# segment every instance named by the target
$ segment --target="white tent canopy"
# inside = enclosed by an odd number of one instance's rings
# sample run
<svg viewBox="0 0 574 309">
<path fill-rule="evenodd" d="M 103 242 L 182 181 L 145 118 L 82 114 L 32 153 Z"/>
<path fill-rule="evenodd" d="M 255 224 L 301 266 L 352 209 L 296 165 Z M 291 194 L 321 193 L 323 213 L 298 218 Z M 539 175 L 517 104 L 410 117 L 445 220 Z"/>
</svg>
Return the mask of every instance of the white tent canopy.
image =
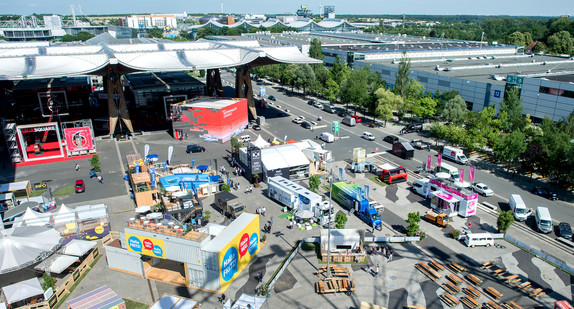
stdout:
<svg viewBox="0 0 574 309">
<path fill-rule="evenodd" d="M 77 239 L 73 239 L 59 250 L 58 252 L 62 254 L 64 254 L 76 256 L 82 256 L 92 249 L 97 245 L 97 243 L 92 241 Z"/>
<path fill-rule="evenodd" d="M 37 278 L 34 278 L 16 283 L 2 288 L 8 304 L 12 304 L 19 301 L 24 300 L 28 298 L 40 295 L 43 295 L 44 291 L 41 286 L 39 281 Z"/>
<path fill-rule="evenodd" d="M 71 265 L 75 263 L 78 259 L 78 257 L 69 255 L 55 254 L 43 262 L 38 264 L 34 269 L 37 270 L 42 270 L 46 272 L 58 274 L 62 273 L 65 270 Z"/>
<path fill-rule="evenodd" d="M 309 165 L 311 163 L 309 161 L 302 151 L 297 147 L 288 143 L 287 145 L 284 145 L 266 148 L 261 150 L 261 157 L 262 163 L 267 171 L 283 168 L 289 167 L 293 167 L 305 165 Z"/>
<path fill-rule="evenodd" d="M 56 230 L 51 228 L 35 226 L 26 226 L 22 227 L 16 227 L 5 230 L 0 230 L 0 273 L 7 273 L 27 266 L 44 259 L 58 248 L 62 239 L 60 233 Z"/>
<path fill-rule="evenodd" d="M 248 309 L 246 308 L 258 309 L 262 307 L 266 300 L 266 298 L 262 297 L 257 297 L 245 294 L 242 294 L 239 299 L 235 302 L 231 308 L 234 309 Z"/>
<path fill-rule="evenodd" d="M 254 146 L 260 148 L 265 148 L 270 146 L 270 144 L 265 141 L 261 136 L 260 134 L 257 139 L 249 144 L 252 146 Z"/>
<path fill-rule="evenodd" d="M 177 296 L 166 294 L 160 298 L 157 302 L 150 307 L 150 309 L 193 309 L 198 303 L 197 301 Z"/>
</svg>

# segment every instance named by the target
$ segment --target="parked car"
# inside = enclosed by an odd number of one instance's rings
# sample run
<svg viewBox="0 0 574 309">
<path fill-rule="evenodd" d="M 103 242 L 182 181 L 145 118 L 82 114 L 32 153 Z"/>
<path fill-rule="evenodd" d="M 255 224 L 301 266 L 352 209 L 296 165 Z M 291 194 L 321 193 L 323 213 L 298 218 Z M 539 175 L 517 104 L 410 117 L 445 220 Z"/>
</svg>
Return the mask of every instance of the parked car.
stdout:
<svg viewBox="0 0 574 309">
<path fill-rule="evenodd" d="M 252 128 L 252 129 L 257 131 L 261 130 L 261 126 L 256 124 L 257 125 L 253 125 Z"/>
<path fill-rule="evenodd" d="M 309 105 L 313 105 L 317 102 L 314 100 L 309 100 L 308 103 Z"/>
<path fill-rule="evenodd" d="M 337 114 L 339 117 L 343 117 L 347 116 L 347 114 L 344 110 L 340 110 Z"/>
<path fill-rule="evenodd" d="M 272 101 L 276 101 L 276 98 L 275 97 L 271 95 L 272 96 L 268 96 L 268 99 Z"/>
<path fill-rule="evenodd" d="M 573 233 L 572 234 L 572 229 L 570 224 L 566 222 L 560 222 L 558 226 L 559 236 L 565 238 L 569 240 L 572 239 Z"/>
<path fill-rule="evenodd" d="M 476 192 L 486 197 L 491 196 L 494 194 L 493 190 L 489 188 L 486 184 L 482 183 L 475 183 L 472 185 L 472 189 Z"/>
<path fill-rule="evenodd" d="M 85 192 L 85 185 L 83 180 L 81 179 L 77 179 L 75 182 L 75 187 L 74 185 L 75 191 L 76 193 L 80 193 Z"/>
<path fill-rule="evenodd" d="M 352 115 L 350 116 L 356 119 L 356 123 L 361 123 L 361 121 L 362 121 L 360 116 L 356 115 Z"/>
<path fill-rule="evenodd" d="M 313 106 L 317 108 L 322 108 L 323 106 L 321 103 L 317 102 L 315 102 Z"/>
<path fill-rule="evenodd" d="M 363 138 L 367 140 L 374 141 L 375 139 L 374 135 L 372 133 L 368 132 L 363 132 L 362 134 L 362 138 Z"/>
<path fill-rule="evenodd" d="M 399 138 L 393 135 L 388 135 L 383 138 L 383 141 L 393 144 L 398 142 L 399 140 Z"/>
<path fill-rule="evenodd" d="M 290 115 L 285 112 L 280 112 L 276 115 L 279 117 L 287 117 Z"/>
<path fill-rule="evenodd" d="M 546 188 L 537 187 L 532 190 L 532 192 L 536 195 L 538 195 L 554 201 L 558 199 L 557 194 L 553 192 Z"/>
<path fill-rule="evenodd" d="M 195 144 L 193 145 L 188 145 L 186 151 L 188 153 L 194 153 L 201 152 L 205 152 L 205 148 L 204 147 L 200 145 Z"/>
<path fill-rule="evenodd" d="M 310 129 L 311 128 L 311 124 L 308 122 L 305 121 L 301 123 L 301 126 L 306 129 Z"/>
<path fill-rule="evenodd" d="M 303 119 L 299 117 L 297 117 L 293 119 L 292 122 L 297 124 L 301 124 L 303 121 Z"/>
<path fill-rule="evenodd" d="M 423 124 L 421 123 L 415 123 L 413 124 L 409 124 L 406 126 L 401 130 L 401 134 L 403 134 L 415 132 L 421 132 L 423 129 Z"/>
<path fill-rule="evenodd" d="M 411 140 L 410 144 L 416 149 L 426 149 L 428 148 L 428 144 L 426 142 L 422 141 L 419 139 L 414 139 L 416 140 Z"/>
</svg>

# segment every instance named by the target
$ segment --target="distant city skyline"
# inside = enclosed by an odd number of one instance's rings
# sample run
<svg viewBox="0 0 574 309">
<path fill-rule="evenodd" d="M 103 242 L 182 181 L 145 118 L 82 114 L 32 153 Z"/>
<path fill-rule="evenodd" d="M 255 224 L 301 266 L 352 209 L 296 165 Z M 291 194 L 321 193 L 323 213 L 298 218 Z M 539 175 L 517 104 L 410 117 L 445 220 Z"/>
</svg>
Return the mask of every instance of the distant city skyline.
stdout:
<svg viewBox="0 0 574 309">
<path fill-rule="evenodd" d="M 30 15 L 34 13 L 45 14 L 72 15 L 70 5 L 74 5 L 76 15 L 128 14 L 141 13 L 181 13 L 196 14 L 221 13 L 223 4 L 223 13 L 228 14 L 293 14 L 302 5 L 307 5 L 314 14 L 321 14 L 320 6 L 335 5 L 335 14 L 372 15 L 397 14 L 418 15 L 500 15 L 523 16 L 553 16 L 568 15 L 572 7 L 571 2 L 564 0 L 554 0 L 542 3 L 537 0 L 508 0 L 504 1 L 486 0 L 477 1 L 463 0 L 440 0 L 430 1 L 422 0 L 386 1 L 374 0 L 352 1 L 345 0 L 305 1 L 299 2 L 262 0 L 206 1 L 195 1 L 173 0 L 168 2 L 156 1 L 139 1 L 129 0 L 119 1 L 103 0 L 97 1 L 51 0 L 27 0 L 15 1 L 0 0 L 0 14 L 7 14 Z"/>
</svg>

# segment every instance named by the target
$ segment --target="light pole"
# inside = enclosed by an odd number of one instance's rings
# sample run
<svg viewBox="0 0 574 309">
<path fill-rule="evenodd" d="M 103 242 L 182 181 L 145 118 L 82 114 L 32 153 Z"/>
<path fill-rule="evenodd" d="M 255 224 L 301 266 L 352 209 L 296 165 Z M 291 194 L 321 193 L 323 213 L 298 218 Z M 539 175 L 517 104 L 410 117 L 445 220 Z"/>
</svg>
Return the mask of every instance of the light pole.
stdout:
<svg viewBox="0 0 574 309">
<path fill-rule="evenodd" d="M 330 248 L 331 225 L 332 223 L 331 219 L 332 205 L 332 185 L 333 181 L 332 166 L 330 172 L 330 173 L 328 178 L 330 183 L 329 205 L 328 216 L 329 220 L 328 221 L 328 238 L 327 249 L 328 253 L 327 272 L 327 278 L 331 277 L 330 266 L 330 255 L 331 257 Z"/>
</svg>

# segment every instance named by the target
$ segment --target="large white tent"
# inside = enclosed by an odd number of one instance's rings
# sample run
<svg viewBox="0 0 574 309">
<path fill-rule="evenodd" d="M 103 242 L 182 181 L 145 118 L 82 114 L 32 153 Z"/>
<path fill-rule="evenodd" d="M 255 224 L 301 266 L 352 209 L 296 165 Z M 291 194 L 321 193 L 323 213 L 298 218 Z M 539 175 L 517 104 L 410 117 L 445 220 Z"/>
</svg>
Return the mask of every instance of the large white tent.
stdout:
<svg viewBox="0 0 574 309">
<path fill-rule="evenodd" d="M 73 239 L 59 250 L 58 252 L 62 254 L 64 254 L 76 256 L 82 256 L 95 247 L 97 244 L 96 242 L 92 241 L 77 239 Z"/>
<path fill-rule="evenodd" d="M 62 239 L 60 233 L 56 230 L 51 228 L 36 226 L 23 226 L 4 230 L 0 230 L 0 273 L 5 273 L 17 270 L 35 263 L 46 258 L 58 248 Z"/>
<path fill-rule="evenodd" d="M 44 271 L 50 273 L 60 274 L 61 273 L 78 260 L 78 257 L 69 255 L 54 254 L 41 263 L 40 263 L 33 269 Z"/>
<path fill-rule="evenodd" d="M 12 304 L 19 301 L 27 299 L 34 296 L 43 295 L 44 291 L 41 286 L 39 281 L 36 277 L 31 279 L 26 280 L 10 285 L 6 286 L 2 288 L 8 304 Z"/>
</svg>

